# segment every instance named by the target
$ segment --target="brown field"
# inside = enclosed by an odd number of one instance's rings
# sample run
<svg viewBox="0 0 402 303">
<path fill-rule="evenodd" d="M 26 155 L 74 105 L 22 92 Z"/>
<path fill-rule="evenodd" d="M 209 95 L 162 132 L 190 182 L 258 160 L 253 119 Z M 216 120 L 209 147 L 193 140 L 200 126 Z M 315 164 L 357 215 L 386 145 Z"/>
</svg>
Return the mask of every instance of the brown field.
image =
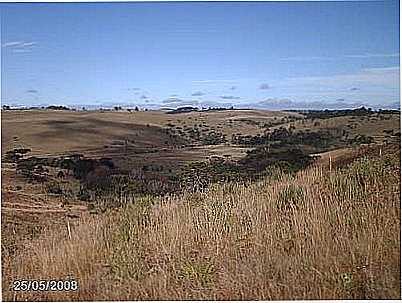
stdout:
<svg viewBox="0 0 402 303">
<path fill-rule="evenodd" d="M 232 133 L 250 134 L 254 135 L 262 132 L 262 128 L 238 120 L 245 119 L 262 122 L 267 122 L 277 118 L 288 116 L 298 116 L 298 114 L 257 110 L 242 110 L 202 113 L 195 112 L 178 114 L 167 114 L 163 111 L 131 112 L 108 112 L 94 111 L 84 112 L 31 110 L 33 111 L 7 111 L 2 113 L 2 153 L 13 148 L 31 148 L 31 155 L 42 156 L 52 156 L 79 153 L 89 157 L 111 157 L 124 166 L 130 166 L 140 161 L 147 163 L 153 163 L 157 162 L 165 164 L 174 162 L 179 164 L 192 160 L 201 160 L 213 155 L 231 154 L 235 159 L 245 155 L 244 148 L 225 145 L 179 148 L 172 146 L 174 142 L 162 130 L 169 123 L 177 125 L 190 127 L 200 123 L 205 123 L 211 129 L 218 130 L 230 137 Z M 157 149 L 157 152 L 144 154 L 144 149 Z M 232 124 L 230 128 L 228 120 L 233 120 Z M 129 141 L 128 146 L 124 146 L 127 139 Z"/>
<path fill-rule="evenodd" d="M 28 111 L 8 111 L 2 112 L 2 152 L 16 147 L 27 146 L 32 149 L 32 154 L 42 155 L 49 154 L 53 155 L 71 152 L 87 153 L 95 150 L 100 154 L 106 146 L 131 137 L 135 139 L 134 146 L 139 147 L 163 146 L 165 138 L 159 129 L 164 127 L 169 123 L 192 126 L 203 121 L 211 128 L 220 130 L 224 133 L 229 135 L 233 133 L 252 134 L 260 133 L 262 129 L 237 120 L 246 119 L 257 121 L 269 121 L 276 117 L 293 116 L 298 114 L 257 110 L 241 110 L 201 113 L 196 112 L 177 114 L 167 114 L 163 111 L 131 112 L 110 112 L 90 111 L 86 112 L 60 111 L 48 111 L 32 110 Z M 228 127 L 228 120 L 234 120 L 235 124 L 233 128 Z"/>
</svg>

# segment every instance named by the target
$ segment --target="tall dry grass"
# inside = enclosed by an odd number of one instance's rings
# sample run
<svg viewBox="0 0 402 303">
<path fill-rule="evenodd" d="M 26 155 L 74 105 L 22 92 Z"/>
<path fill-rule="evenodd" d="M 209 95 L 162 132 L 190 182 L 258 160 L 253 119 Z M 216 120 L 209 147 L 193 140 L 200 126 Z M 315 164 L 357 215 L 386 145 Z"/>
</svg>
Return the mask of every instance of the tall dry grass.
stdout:
<svg viewBox="0 0 402 303">
<path fill-rule="evenodd" d="M 17 259 L 7 261 L 13 269 L 3 280 L 3 300 L 74 300 L 219 299 L 223 300 L 248 299 L 400 299 L 400 163 L 399 154 L 372 160 L 360 158 L 347 169 L 329 172 L 318 167 L 299 172 L 296 176 L 278 175 L 254 184 L 218 184 L 205 191 L 157 199 L 145 197 L 117 212 L 111 213 L 101 219 L 86 219 L 72 230 L 72 240 L 64 233 L 49 233 L 26 249 Z M 18 278 L 45 279 L 62 279 L 69 275 L 73 277 L 81 284 L 79 292 L 15 293 L 8 290 L 10 281 Z"/>
</svg>

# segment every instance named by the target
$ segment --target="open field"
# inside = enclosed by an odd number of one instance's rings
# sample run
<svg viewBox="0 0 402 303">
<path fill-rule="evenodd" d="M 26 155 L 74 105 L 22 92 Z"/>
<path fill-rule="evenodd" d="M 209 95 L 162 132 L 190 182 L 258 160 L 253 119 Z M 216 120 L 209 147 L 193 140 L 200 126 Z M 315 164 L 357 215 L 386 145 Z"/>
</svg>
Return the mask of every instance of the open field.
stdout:
<svg viewBox="0 0 402 303">
<path fill-rule="evenodd" d="M 202 125 L 205 136 L 212 132 L 216 136 L 223 134 L 229 138 L 233 133 L 254 135 L 264 132 L 259 126 L 250 122 L 268 122 L 288 117 L 301 115 L 292 113 L 250 110 L 234 110 L 203 113 L 197 112 L 178 114 L 168 114 L 162 111 L 132 112 L 103 112 L 99 111 L 87 112 L 55 111 L 7 111 L 3 113 L 2 120 L 3 131 L 2 142 L 2 152 L 18 148 L 31 148 L 31 156 L 47 156 L 51 157 L 78 153 L 91 158 L 107 157 L 113 159 L 115 164 L 126 169 L 138 169 L 146 165 L 150 166 L 161 165 L 168 170 L 174 170 L 188 162 L 206 160 L 212 156 L 230 155 L 234 159 L 244 157 L 248 148 L 224 143 L 211 145 L 207 142 L 199 144 L 193 140 L 191 142 L 184 132 L 172 134 L 166 132 L 168 125 L 174 125 L 178 128 L 190 130 L 197 126 Z"/>
<path fill-rule="evenodd" d="M 293 113 L 251 110 L 241 110 L 203 113 L 195 112 L 179 114 L 168 114 L 164 111 L 130 112 L 108 112 L 94 111 L 82 112 L 65 111 L 33 110 L 31 111 L 6 111 L 2 113 L 2 152 L 23 146 L 29 146 L 32 150 L 32 154 L 38 155 L 49 154 L 59 154 L 69 152 L 84 152 L 96 150 L 100 153 L 107 146 L 125 139 L 133 138 L 135 147 L 163 147 L 167 137 L 160 130 L 170 123 L 183 127 L 192 127 L 196 124 L 206 124 L 211 130 L 218 130 L 228 135 L 237 132 L 245 134 L 258 134 L 262 130 L 255 125 L 247 123 L 247 121 L 267 121 L 288 116 L 301 116 Z M 234 121 L 232 127 L 228 126 L 230 120 Z"/>
<path fill-rule="evenodd" d="M 177 139 L 164 132 L 169 124 L 182 128 L 192 128 L 196 125 L 205 125 L 206 132 L 215 131 L 230 136 L 234 133 L 255 135 L 262 132 L 261 128 L 254 124 L 250 124 L 249 121 L 264 122 L 272 121 L 287 116 L 301 116 L 293 113 L 247 110 L 228 111 L 201 113 L 195 112 L 179 114 L 168 114 L 163 111 L 131 112 L 105 112 L 97 111 L 83 112 L 61 111 L 41 111 L 7 111 L 2 113 L 2 153 L 17 148 L 30 148 L 32 156 L 53 156 L 79 153 L 89 157 L 111 157 L 126 167 L 130 165 L 136 165 L 139 161 L 151 164 L 158 162 L 167 165 L 172 162 L 181 163 L 191 160 L 201 160 L 213 155 L 231 154 L 235 159 L 245 155 L 245 148 L 225 145 L 203 145 L 202 147 L 186 146 L 187 140 L 181 136 Z"/>
<path fill-rule="evenodd" d="M 347 116 L 324 119 L 309 119 L 298 113 L 249 110 L 231 110 L 169 114 L 163 111 L 129 112 L 27 110 L 2 112 L 2 225 L 3 295 L 6 300 L 30 300 L 243 299 L 287 299 L 400 298 L 399 258 L 400 198 L 400 115 L 396 113 L 368 113 L 363 116 Z M 19 277 L 38 279 L 63 279 L 72 276 L 80 282 L 80 291 L 61 293 L 18 293 L 10 291 L 10 281 Z"/>
<path fill-rule="evenodd" d="M 119 158 L 122 163 L 127 166 L 127 161 L 121 161 L 121 158 L 130 158 L 136 162 L 140 159 L 151 164 L 160 161 L 166 163 L 173 161 L 182 163 L 191 160 L 201 160 L 213 155 L 231 154 L 235 159 L 244 156 L 247 149 L 231 144 L 217 144 L 211 145 L 203 143 L 194 148 L 194 142 L 189 142 L 186 132 L 180 130 L 174 137 L 170 133 L 166 133 L 166 129 L 185 129 L 189 130 L 195 127 L 205 128 L 206 135 L 212 131 L 226 136 L 229 141 L 232 134 L 253 135 L 263 134 L 265 129 L 260 125 L 272 123 L 271 129 L 293 126 L 298 131 L 332 128 L 348 131 L 351 136 L 360 134 L 373 136 L 376 142 L 382 142 L 386 136 L 384 130 L 399 130 L 400 119 L 398 115 L 383 115 L 384 119 L 375 115 L 371 117 L 338 117 L 317 122 L 303 119 L 292 122 L 288 122 L 285 117 L 303 117 L 296 113 L 253 110 L 241 110 L 209 112 L 194 112 L 178 114 L 168 114 L 163 111 L 131 112 L 108 112 L 94 111 L 84 112 L 62 111 L 37 111 L 6 111 L 2 113 L 2 153 L 15 148 L 30 148 L 32 156 L 52 156 L 78 153 L 91 157 L 111 157 L 115 159 Z"/>
</svg>

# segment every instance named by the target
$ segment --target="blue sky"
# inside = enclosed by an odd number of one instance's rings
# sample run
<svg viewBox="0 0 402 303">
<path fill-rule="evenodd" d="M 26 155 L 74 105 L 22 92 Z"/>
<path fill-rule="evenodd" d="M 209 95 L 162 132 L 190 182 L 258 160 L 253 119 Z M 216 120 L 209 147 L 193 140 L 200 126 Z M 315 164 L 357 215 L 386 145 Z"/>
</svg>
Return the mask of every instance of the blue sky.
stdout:
<svg viewBox="0 0 402 303">
<path fill-rule="evenodd" d="M 391 0 L 362 2 L 247 2 L 93 3 L 1 4 L 2 104 L 29 105 L 52 104 L 75 105 L 137 105 L 149 107 L 195 105 L 202 106 L 233 105 L 239 107 L 282 108 L 326 108 L 365 105 L 392 107 L 400 100 L 399 75 L 399 2 Z"/>
</svg>

